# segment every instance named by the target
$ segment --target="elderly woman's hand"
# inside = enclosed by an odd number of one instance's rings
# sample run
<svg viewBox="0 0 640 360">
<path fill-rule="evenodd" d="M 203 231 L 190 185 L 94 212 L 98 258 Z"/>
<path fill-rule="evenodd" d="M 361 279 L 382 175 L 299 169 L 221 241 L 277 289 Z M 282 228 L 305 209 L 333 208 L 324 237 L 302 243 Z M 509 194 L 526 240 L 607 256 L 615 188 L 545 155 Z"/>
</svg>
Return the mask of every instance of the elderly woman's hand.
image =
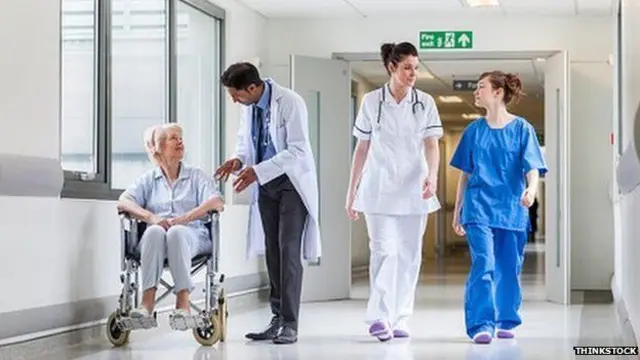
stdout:
<svg viewBox="0 0 640 360">
<path fill-rule="evenodd" d="M 170 228 L 171 224 L 170 224 L 169 220 L 156 215 L 152 215 L 146 222 L 149 224 L 154 225 L 158 225 L 162 227 L 166 230 Z"/>
<path fill-rule="evenodd" d="M 191 221 L 188 216 L 185 215 L 174 218 L 167 219 L 170 226 L 182 225 L 186 225 L 191 222 Z"/>
</svg>

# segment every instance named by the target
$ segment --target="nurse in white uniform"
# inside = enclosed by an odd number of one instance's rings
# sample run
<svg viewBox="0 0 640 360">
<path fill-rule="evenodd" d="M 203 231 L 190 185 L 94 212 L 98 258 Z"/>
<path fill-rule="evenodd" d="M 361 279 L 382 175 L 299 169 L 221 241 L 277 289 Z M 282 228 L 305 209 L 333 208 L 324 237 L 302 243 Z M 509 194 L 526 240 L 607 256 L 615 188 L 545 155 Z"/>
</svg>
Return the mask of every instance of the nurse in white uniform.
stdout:
<svg viewBox="0 0 640 360">
<path fill-rule="evenodd" d="M 354 153 L 351 172 L 351 179 L 346 201 L 346 210 L 352 220 L 358 220 L 358 213 L 364 213 L 370 242 L 370 293 L 366 313 L 369 334 L 384 342 L 393 338 L 409 337 L 408 318 L 413 314 L 415 291 L 420 271 L 423 235 L 426 229 L 428 214 L 439 209 L 440 205 L 436 195 L 439 161 L 439 139 L 443 134 L 441 120 L 433 97 L 414 88 L 419 64 L 418 53 L 413 45 L 407 42 L 398 44 L 384 44 L 381 48 L 381 57 L 390 77 L 390 81 L 380 88 L 365 94 L 352 132 L 358 140 Z"/>
</svg>

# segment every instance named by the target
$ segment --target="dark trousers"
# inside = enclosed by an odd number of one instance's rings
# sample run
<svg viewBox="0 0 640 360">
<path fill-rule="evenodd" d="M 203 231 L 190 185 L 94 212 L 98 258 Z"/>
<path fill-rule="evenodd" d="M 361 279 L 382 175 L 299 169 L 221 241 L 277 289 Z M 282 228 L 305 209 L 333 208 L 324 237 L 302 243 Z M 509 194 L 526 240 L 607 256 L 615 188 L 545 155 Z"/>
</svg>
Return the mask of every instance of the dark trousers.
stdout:
<svg viewBox="0 0 640 360">
<path fill-rule="evenodd" d="M 270 280 L 270 303 L 273 314 L 280 319 L 283 324 L 297 330 L 303 274 L 301 255 L 302 237 L 307 215 L 307 210 L 300 196 L 286 175 L 283 175 L 260 187 L 258 203 L 265 235 L 266 249 L 266 263 Z"/>
</svg>

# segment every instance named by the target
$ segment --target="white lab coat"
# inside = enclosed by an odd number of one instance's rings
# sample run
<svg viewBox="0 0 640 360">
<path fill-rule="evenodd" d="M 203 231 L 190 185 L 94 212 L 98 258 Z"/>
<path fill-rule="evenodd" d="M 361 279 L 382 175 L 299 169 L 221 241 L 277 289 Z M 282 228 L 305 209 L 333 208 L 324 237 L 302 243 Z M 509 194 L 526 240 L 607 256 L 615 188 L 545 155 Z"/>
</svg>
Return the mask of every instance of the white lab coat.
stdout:
<svg viewBox="0 0 640 360">
<path fill-rule="evenodd" d="M 283 174 L 287 174 L 293 185 L 300 195 L 308 211 L 308 215 L 302 241 L 302 256 L 310 264 L 318 264 L 321 256 L 321 242 L 318 219 L 319 214 L 318 203 L 318 190 L 316 166 L 309 139 L 308 130 L 308 114 L 306 105 L 302 97 L 293 91 L 279 85 L 271 79 L 266 79 L 272 86 L 271 90 L 270 117 L 269 132 L 277 154 L 270 159 L 255 165 L 255 150 L 251 136 L 252 124 L 252 115 L 251 106 L 243 107 L 236 149 L 234 156 L 242 161 L 244 167 L 253 166 L 260 185 L 264 184 Z M 246 190 L 250 192 L 251 201 L 247 241 L 247 258 L 263 255 L 265 251 L 265 237 L 262 225 L 258 203 L 259 187 L 255 182 Z"/>
</svg>

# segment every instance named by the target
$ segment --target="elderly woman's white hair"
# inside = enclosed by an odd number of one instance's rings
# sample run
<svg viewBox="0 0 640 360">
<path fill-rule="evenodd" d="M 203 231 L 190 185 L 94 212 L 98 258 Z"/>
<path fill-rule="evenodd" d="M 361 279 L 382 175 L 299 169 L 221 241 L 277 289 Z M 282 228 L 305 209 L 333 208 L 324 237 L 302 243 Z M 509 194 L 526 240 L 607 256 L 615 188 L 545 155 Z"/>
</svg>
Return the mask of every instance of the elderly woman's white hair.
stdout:
<svg viewBox="0 0 640 360">
<path fill-rule="evenodd" d="M 183 131 L 182 127 L 176 123 L 168 123 L 166 124 L 154 125 L 146 130 L 144 136 L 144 145 L 150 160 L 156 165 L 158 165 L 161 158 L 161 149 L 168 136 L 169 131 L 178 131 L 181 135 Z"/>
</svg>

